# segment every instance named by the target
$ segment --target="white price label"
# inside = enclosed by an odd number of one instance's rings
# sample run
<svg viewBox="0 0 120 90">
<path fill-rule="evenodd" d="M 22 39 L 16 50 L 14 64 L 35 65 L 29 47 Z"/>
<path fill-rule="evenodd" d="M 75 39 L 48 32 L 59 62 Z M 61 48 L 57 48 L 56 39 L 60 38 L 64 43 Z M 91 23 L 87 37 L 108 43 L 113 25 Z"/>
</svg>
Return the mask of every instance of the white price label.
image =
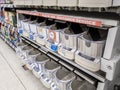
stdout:
<svg viewBox="0 0 120 90">
<path fill-rule="evenodd" d="M 23 56 L 26 57 L 27 57 L 26 52 L 23 52 Z"/>
</svg>

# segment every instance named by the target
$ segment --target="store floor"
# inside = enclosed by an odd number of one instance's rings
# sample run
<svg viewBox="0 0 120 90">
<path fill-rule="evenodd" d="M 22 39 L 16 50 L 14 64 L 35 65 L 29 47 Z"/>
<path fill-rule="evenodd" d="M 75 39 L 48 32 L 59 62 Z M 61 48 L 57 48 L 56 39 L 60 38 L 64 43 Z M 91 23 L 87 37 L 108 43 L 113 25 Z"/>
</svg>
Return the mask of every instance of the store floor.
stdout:
<svg viewBox="0 0 120 90">
<path fill-rule="evenodd" d="M 17 57 L 15 53 L 9 46 L 5 44 L 5 42 L 0 39 L 0 90 L 50 90 L 46 88 L 42 85 L 42 84 L 39 79 L 38 79 L 33 75 L 31 71 L 27 70 L 26 72 L 22 67 L 21 59 Z"/>
</svg>

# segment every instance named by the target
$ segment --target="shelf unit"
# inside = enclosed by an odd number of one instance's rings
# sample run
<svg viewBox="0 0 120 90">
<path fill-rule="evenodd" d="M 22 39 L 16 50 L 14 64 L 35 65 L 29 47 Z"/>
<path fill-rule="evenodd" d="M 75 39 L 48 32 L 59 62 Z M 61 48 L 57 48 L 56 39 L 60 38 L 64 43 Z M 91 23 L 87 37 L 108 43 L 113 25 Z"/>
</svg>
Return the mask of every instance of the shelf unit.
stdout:
<svg viewBox="0 0 120 90">
<path fill-rule="evenodd" d="M 17 16 L 19 16 L 19 14 L 24 14 L 32 16 L 36 16 L 40 17 L 53 19 L 68 22 L 72 22 L 82 24 L 84 24 L 90 27 L 101 28 L 105 30 L 108 30 L 108 37 L 106 42 L 105 51 L 105 52 L 109 52 L 107 51 L 111 50 L 108 54 L 104 53 L 103 58 L 106 58 L 108 55 L 109 60 L 108 61 L 114 65 L 114 67 L 112 66 L 110 64 L 110 67 L 112 67 L 112 73 L 107 67 L 109 66 L 103 64 L 104 70 L 102 67 L 102 71 L 97 72 L 95 73 L 85 69 L 79 65 L 67 59 L 56 53 L 55 53 L 48 49 L 43 46 L 41 46 L 39 45 L 33 41 L 29 40 L 29 39 L 22 36 L 22 38 L 23 40 L 37 48 L 39 48 L 40 51 L 46 54 L 50 57 L 59 62 L 59 59 L 62 60 L 62 65 L 65 66 L 70 69 L 71 70 L 72 70 L 79 76 L 83 76 L 83 78 L 92 83 L 94 83 L 89 79 L 86 77 L 92 76 L 90 77 L 95 79 L 93 81 L 97 80 L 98 81 L 97 86 L 98 87 L 97 90 L 107 90 L 106 88 L 109 86 L 107 82 L 112 83 L 107 80 L 113 81 L 111 80 L 115 80 L 116 76 L 117 78 L 119 74 L 119 71 L 117 74 L 113 74 L 116 72 L 113 70 L 119 68 L 119 65 L 116 64 L 120 62 L 120 60 L 118 57 L 117 60 L 115 62 L 111 60 L 111 57 L 115 55 L 112 55 L 114 51 L 115 43 L 119 42 L 117 38 L 119 38 L 116 36 L 119 36 L 119 27 L 118 29 L 119 23 L 119 15 L 117 14 L 112 13 L 112 15 L 109 15 L 109 13 L 105 15 L 105 13 L 102 14 L 100 18 L 99 13 L 95 16 L 93 13 L 92 15 L 89 13 L 84 12 L 84 14 L 78 13 L 72 14 L 68 11 L 64 12 L 55 10 L 39 10 L 35 11 L 25 10 L 17 10 Z M 109 35 L 111 35 L 111 34 L 116 37 L 111 38 L 113 39 L 109 38 Z M 68 64 L 73 67 L 72 68 L 67 66 L 65 65 L 69 65 Z M 116 16 L 114 17 L 110 18 L 111 16 Z M 102 59 L 103 61 L 104 63 L 104 59 Z M 109 45 L 110 43 L 111 45 L 111 46 Z M 39 46 L 37 47 L 36 47 L 37 45 Z M 111 43 L 110 41 L 111 39 Z M 107 61 L 106 63 L 108 63 Z M 82 70 L 82 74 L 81 72 Z M 110 74 L 111 72 L 111 76 Z M 19 21 L 19 18 L 18 19 Z M 105 69 L 106 68 L 108 69 Z"/>
<path fill-rule="evenodd" d="M 5 4 L 1 4 L 0 7 L 5 8 L 12 8 L 17 9 L 17 15 L 17 19 L 19 20 L 18 16 L 20 15 L 18 14 L 24 14 L 32 16 L 36 16 L 45 18 L 49 18 L 57 20 L 59 20 L 67 22 L 71 22 L 75 23 L 84 24 L 88 26 L 93 27 L 105 29 L 110 29 L 108 33 L 109 33 L 110 37 L 112 36 L 111 33 L 113 34 L 113 38 L 108 38 L 106 43 L 107 43 L 105 47 L 107 47 L 104 52 L 108 52 L 109 50 L 111 54 L 109 54 L 108 57 L 109 58 L 107 62 L 106 60 L 107 60 L 104 56 L 106 56 L 106 53 L 102 56 L 104 57 L 102 59 L 104 63 L 104 60 L 108 63 L 112 65 L 105 64 L 109 66 L 108 67 L 112 68 L 111 70 L 107 69 L 104 69 L 108 66 L 103 65 L 104 68 L 101 70 L 97 72 L 92 72 L 84 68 L 72 61 L 63 57 L 57 53 L 54 52 L 39 44 L 34 41 L 30 40 L 30 39 L 23 36 L 21 36 L 21 40 L 31 45 L 35 48 L 37 49 L 65 67 L 72 71 L 77 75 L 83 78 L 93 84 L 96 84 L 97 88 L 97 90 L 108 90 L 107 87 L 111 85 L 109 84 L 113 84 L 112 81 L 113 81 L 118 77 L 119 71 L 118 73 L 114 75 L 115 71 L 113 71 L 119 68 L 119 65 L 115 64 L 120 62 L 119 58 L 119 56 L 115 62 L 114 57 L 111 58 L 110 55 L 112 55 L 112 54 L 114 50 L 115 44 L 117 44 L 119 35 L 120 17 L 119 15 L 120 11 L 119 7 L 115 8 L 114 7 L 106 8 L 102 12 L 102 9 L 100 8 L 84 8 L 76 9 L 76 7 L 73 11 L 71 8 L 69 12 L 68 9 L 64 8 L 60 9 L 61 8 L 51 7 L 34 6 L 30 5 L 21 5 Z M 4 36 L 1 33 L 0 37 L 9 45 L 15 50 L 15 46 L 13 46 L 10 42 L 6 40 Z M 1 23 L 17 30 L 17 27 L 15 27 L 7 23 L 3 20 L 1 20 Z M 27 7 L 27 9 L 25 10 L 21 10 L 25 8 Z M 30 10 L 31 7 L 33 11 Z M 115 58 L 117 57 L 115 53 Z M 111 42 L 108 41 L 112 40 L 111 41 Z M 20 8 L 18 9 L 16 8 Z M 118 32 L 118 36 L 117 34 Z M 119 54 L 118 52 L 117 54 Z M 88 12 L 89 11 L 91 12 Z M 108 13 L 109 12 L 111 13 Z M 113 45 L 110 45 L 111 44 Z M 113 75 L 110 75 L 111 74 Z"/>
<path fill-rule="evenodd" d="M 22 35 L 22 40 L 23 40 L 29 44 L 36 48 L 45 54 L 46 54 L 52 58 L 57 61 L 63 61 L 65 63 L 64 66 L 66 63 L 71 66 L 73 67 L 69 67 L 68 65 L 67 69 L 68 68 L 73 71 L 73 70 L 76 71 L 78 70 L 76 69 L 78 69 L 93 77 L 98 80 L 102 82 L 105 82 L 105 78 L 104 74 L 102 75 L 101 76 L 101 71 L 99 72 L 94 73 L 96 72 L 92 72 L 88 70 L 83 68 L 72 61 L 69 60 L 63 57 L 57 53 L 53 52 L 45 47 L 27 38 L 23 36 Z"/>
<path fill-rule="evenodd" d="M 1 18 L 0 17 L 0 21 L 1 25 L 9 27 L 12 31 L 13 30 L 17 31 L 17 27 L 12 25 Z M 3 35 L 0 31 L 0 36 L 2 39 L 3 40 L 15 51 L 16 47 L 17 46 L 13 45 L 13 43 L 6 38 L 5 35 Z"/>
<path fill-rule="evenodd" d="M 78 15 L 80 16 L 74 15 L 69 15 L 71 14 L 64 12 L 66 13 L 62 13 L 58 11 L 59 12 L 51 11 L 52 10 L 48 11 L 45 10 L 33 11 L 17 10 L 18 16 L 20 15 L 18 14 L 26 14 L 32 16 L 36 16 L 46 18 L 50 18 L 52 19 L 65 21 L 72 22 L 76 23 L 85 24 L 91 27 L 93 27 L 105 29 L 110 29 L 108 33 L 110 34 L 112 30 L 112 34 L 116 36 L 116 33 L 114 32 L 118 31 L 118 28 L 116 28 L 119 24 L 119 20 L 117 19 L 115 19 L 119 17 L 118 15 L 114 15 L 117 17 L 115 18 L 111 18 L 113 19 L 108 18 L 110 17 L 109 14 L 107 18 L 103 18 L 99 17 L 98 19 L 97 15 L 95 18 L 92 18 L 88 16 L 80 15 L 82 16 Z M 37 48 L 39 48 L 40 51 L 46 54 L 52 58 L 57 61 L 62 60 L 62 65 L 65 66 L 68 64 L 71 66 L 72 66 L 72 68 L 67 66 L 70 70 L 74 70 L 74 74 L 75 73 L 80 76 L 82 76 L 88 81 L 92 83 L 93 83 L 92 81 L 87 78 L 85 78 L 91 76 L 97 80 L 98 80 L 98 88 L 100 84 L 101 87 L 101 82 L 104 88 L 106 87 L 106 82 L 108 85 L 108 80 L 113 80 L 115 76 L 116 78 L 117 76 L 118 75 L 113 75 L 109 76 L 110 73 L 104 70 L 105 71 L 101 73 L 101 71 L 94 73 L 90 71 L 85 69 L 73 62 L 63 57 L 56 53 L 55 53 L 48 49 L 43 46 L 38 45 L 38 44 L 33 41 L 29 40 L 29 39 L 22 36 L 22 38 L 23 40 Z M 114 41 L 112 42 L 111 43 L 113 43 L 113 47 L 111 47 L 105 46 L 107 47 L 107 51 L 111 48 L 113 48 L 114 47 Z M 83 74 L 84 72 L 85 74 L 86 75 L 81 75 L 81 70 Z M 109 41 L 110 38 L 108 38 L 107 43 L 110 43 Z M 117 38 L 112 38 L 115 40 Z M 100 88 L 97 90 L 101 90 Z M 111 63 L 113 63 L 112 61 Z M 116 67 L 118 67 L 117 65 Z M 113 74 L 112 72 L 111 74 Z M 106 90 L 105 88 L 104 90 Z M 39 47 L 36 47 L 37 46 Z"/>
</svg>

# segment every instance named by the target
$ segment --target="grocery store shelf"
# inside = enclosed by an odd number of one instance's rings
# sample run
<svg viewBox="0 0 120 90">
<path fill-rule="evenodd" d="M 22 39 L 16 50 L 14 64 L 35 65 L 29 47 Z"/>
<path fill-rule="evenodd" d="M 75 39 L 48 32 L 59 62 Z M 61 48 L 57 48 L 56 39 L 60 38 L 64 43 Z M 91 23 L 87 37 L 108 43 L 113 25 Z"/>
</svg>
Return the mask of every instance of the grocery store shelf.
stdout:
<svg viewBox="0 0 120 90">
<path fill-rule="evenodd" d="M 90 12 L 94 12 L 99 13 L 99 12 L 103 13 L 101 12 L 110 13 L 115 13 L 119 14 L 120 12 L 120 7 L 116 6 L 117 7 L 113 6 L 115 7 L 76 7 L 78 6 L 70 7 L 66 7 L 62 6 L 64 7 L 59 6 L 61 7 L 57 6 L 48 6 L 38 5 L 40 4 L 36 5 L 32 5 L 34 4 L 29 5 L 25 4 L 27 5 L 21 4 L 22 5 L 17 4 L 19 5 L 15 4 L 10 4 L 8 3 L 4 4 L 4 3 L 0 5 L 0 7 L 11 8 L 26 8 L 30 9 L 28 8 L 35 9 L 39 9 L 37 8 L 42 9 L 48 9 L 59 10 L 63 11 L 61 10 L 68 10 L 66 11 L 70 10 L 69 11 L 75 10 L 73 11 L 79 11 L 77 12 L 81 11 L 85 12 L 84 11 Z"/>
<path fill-rule="evenodd" d="M 101 72 L 104 73 L 102 71 L 96 72 L 92 72 L 86 69 L 85 69 L 82 67 L 78 65 L 74 62 L 63 57 L 57 53 L 54 52 L 39 44 L 34 41 L 31 40 L 23 36 L 21 36 L 22 40 L 26 42 L 27 43 L 28 43 L 39 50 L 45 54 L 46 54 L 52 58 L 56 60 L 54 61 L 59 61 L 60 62 L 61 61 L 68 65 L 69 66 L 66 66 L 68 69 L 73 70 L 81 71 L 87 75 L 91 75 L 89 76 L 93 77 L 99 81 L 104 82 L 105 82 L 105 75 L 101 74 Z"/>
</svg>

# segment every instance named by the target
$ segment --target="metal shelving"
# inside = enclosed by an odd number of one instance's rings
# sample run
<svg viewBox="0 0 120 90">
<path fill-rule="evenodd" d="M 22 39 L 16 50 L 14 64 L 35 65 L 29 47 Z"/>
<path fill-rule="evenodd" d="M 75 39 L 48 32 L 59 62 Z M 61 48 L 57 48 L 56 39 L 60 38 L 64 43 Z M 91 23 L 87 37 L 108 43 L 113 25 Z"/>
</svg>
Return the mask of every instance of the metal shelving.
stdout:
<svg viewBox="0 0 120 90">
<path fill-rule="evenodd" d="M 45 47 L 39 44 L 38 44 L 35 42 L 23 36 L 22 35 L 22 40 L 23 40 L 29 44 L 30 44 L 34 47 L 38 49 L 42 52 L 46 54 L 48 54 L 48 56 L 49 56 L 55 60 L 58 61 L 60 60 L 65 62 L 66 63 L 70 64 L 72 68 L 71 70 L 77 69 L 76 70 L 78 69 L 93 77 L 98 80 L 102 82 L 105 82 L 105 76 L 103 75 L 101 75 L 101 71 L 97 72 L 92 72 L 86 69 L 85 69 L 78 65 L 74 62 L 67 59 L 63 57 L 57 53 L 53 52 Z M 68 66 L 67 68 L 69 68 Z"/>
<path fill-rule="evenodd" d="M 56 7 L 48 6 L 30 5 L 21 5 L 5 4 L 1 4 L 0 7 L 5 8 L 13 8 L 18 11 L 16 11 L 18 15 L 21 14 L 26 14 L 32 16 L 36 16 L 44 18 L 48 18 L 62 21 L 75 23 L 84 24 L 90 27 L 100 28 L 105 29 L 110 29 L 109 32 L 108 38 L 110 34 L 112 33 L 116 37 L 110 38 L 109 38 L 108 39 L 106 43 L 107 43 L 105 50 L 108 51 L 110 51 L 107 49 L 113 49 L 114 47 L 114 43 L 117 42 L 116 40 L 117 31 L 119 34 L 118 30 L 120 18 L 119 14 L 120 12 L 120 7 L 108 7 L 104 8 L 80 7 L 71 8 L 67 7 Z M 97 90 L 107 90 L 106 88 L 108 85 L 108 83 L 112 83 L 112 82 L 108 80 L 114 80 L 113 76 L 117 77 L 118 76 L 113 74 L 115 71 L 113 70 L 109 71 L 108 67 L 106 70 L 106 68 L 107 66 L 102 65 L 105 67 L 101 69 L 104 71 L 102 71 L 94 72 L 90 71 L 75 63 L 75 62 L 65 58 L 59 54 L 52 51 L 34 41 L 30 40 L 30 39 L 23 36 L 21 36 L 21 39 L 25 42 L 31 45 L 35 48 L 37 49 L 48 56 L 52 59 L 59 63 L 63 66 L 67 68 L 79 76 L 83 78 L 93 84 L 96 84 L 97 88 L 98 86 Z M 109 66 L 113 65 L 114 68 L 111 69 L 115 69 L 119 66 L 115 64 L 118 62 L 119 64 L 119 60 L 113 62 L 111 58 L 109 62 L 109 59 L 108 61 L 111 65 Z M 2 22 L 0 23 L 5 24 L 10 27 L 13 28 L 17 29 L 17 27 L 15 27 L 6 22 L 3 22 L 3 20 L 1 20 Z M 3 35 L 0 35 L 2 39 L 3 39 L 12 47 L 13 47 L 4 37 Z M 100 59 L 103 59 L 108 60 L 103 57 Z M 111 44 L 112 42 L 112 45 L 108 46 L 107 45 Z M 111 57 L 113 51 L 111 51 Z M 107 75 L 110 73 L 110 74 L 112 73 L 112 75 Z M 113 28 L 114 29 L 112 30 L 112 29 L 109 28 Z M 116 30 L 116 32 L 114 31 L 113 30 L 115 30 Z M 118 28 L 116 29 L 114 27 Z M 111 42 L 109 41 L 111 40 Z M 97 85 L 96 83 L 97 81 Z"/>
</svg>

